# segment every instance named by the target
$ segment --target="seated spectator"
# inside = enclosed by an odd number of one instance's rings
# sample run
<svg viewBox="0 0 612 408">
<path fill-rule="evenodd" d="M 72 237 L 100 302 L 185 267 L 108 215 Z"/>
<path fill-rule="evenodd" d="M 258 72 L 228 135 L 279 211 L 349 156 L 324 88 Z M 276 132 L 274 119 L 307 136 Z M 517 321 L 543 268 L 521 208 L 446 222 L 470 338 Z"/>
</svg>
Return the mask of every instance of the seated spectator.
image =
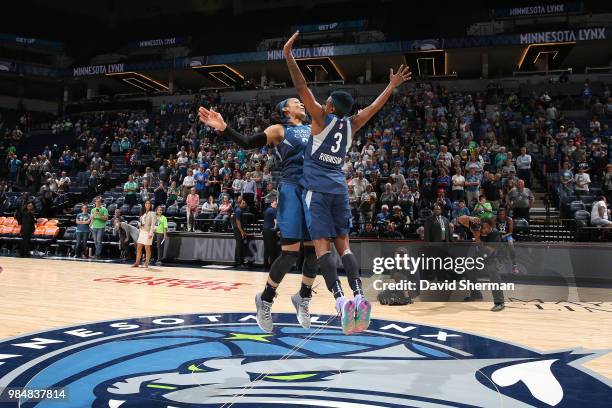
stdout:
<svg viewBox="0 0 612 408">
<path fill-rule="evenodd" d="M 213 196 L 211 194 L 208 198 L 207 202 L 206 202 L 202 205 L 201 212 L 203 218 L 208 219 L 214 219 L 219 211 L 219 207 L 216 203 Z"/>
<path fill-rule="evenodd" d="M 231 214 L 232 214 L 232 204 L 227 196 L 223 196 L 223 200 L 219 206 L 219 211 L 215 218 L 215 223 L 218 228 L 221 224 L 222 230 L 225 230 Z"/>
<path fill-rule="evenodd" d="M 603 227 L 612 228 L 612 221 L 610 221 L 610 216 L 609 211 L 607 207 L 607 199 L 603 196 L 598 196 L 596 200 L 593 204 L 591 212 L 591 225 L 599 227 Z"/>
<path fill-rule="evenodd" d="M 371 222 L 369 222 L 365 224 L 365 228 L 360 232 L 359 236 L 365 238 L 377 238 L 378 234 L 373 225 Z"/>
<path fill-rule="evenodd" d="M 391 208 L 397 204 L 398 200 L 397 194 L 392 190 L 392 184 L 390 183 L 386 183 L 385 186 L 385 191 L 381 194 L 380 199 L 379 201 L 381 205 L 387 205 L 389 209 L 390 208 Z"/>
<path fill-rule="evenodd" d="M 389 211 L 389 207 L 385 204 L 384 203 L 381 207 L 381 212 L 379 212 L 376 216 L 376 220 L 377 224 L 383 224 L 389 221 L 391 217 L 391 215 Z"/>
<path fill-rule="evenodd" d="M 403 238 L 401 232 L 397 231 L 395 223 L 391 222 L 388 222 L 385 227 L 384 230 L 385 231 L 381 234 L 381 238 L 392 239 L 399 239 Z"/>
<path fill-rule="evenodd" d="M 466 206 L 464 200 L 460 200 L 456 202 L 455 202 L 453 206 L 452 217 L 453 222 L 455 220 L 459 217 L 465 215 L 470 215 L 470 211 L 469 210 Z"/>
<path fill-rule="evenodd" d="M 410 225 L 411 221 L 409 216 L 405 215 L 402 211 L 401 207 L 399 205 L 395 205 L 391 216 L 390 221 L 394 223 L 399 231 L 403 232 L 408 225 Z"/>
<path fill-rule="evenodd" d="M 482 220 L 483 219 L 491 219 L 493 216 L 493 212 L 492 203 L 488 202 L 485 195 L 481 195 L 479 198 L 479 202 L 475 206 L 472 214 Z"/>
</svg>

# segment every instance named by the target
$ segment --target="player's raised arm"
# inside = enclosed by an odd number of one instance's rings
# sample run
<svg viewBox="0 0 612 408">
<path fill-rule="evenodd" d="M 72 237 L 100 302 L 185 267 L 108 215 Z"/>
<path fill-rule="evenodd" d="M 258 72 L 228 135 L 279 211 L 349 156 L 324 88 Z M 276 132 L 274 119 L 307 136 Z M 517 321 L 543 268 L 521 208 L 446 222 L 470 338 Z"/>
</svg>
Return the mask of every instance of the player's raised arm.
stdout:
<svg viewBox="0 0 612 408">
<path fill-rule="evenodd" d="M 294 86 L 298 93 L 300 99 L 304 105 L 313 122 L 320 126 L 324 126 L 325 117 L 325 113 L 322 106 L 317 102 L 312 92 L 308 87 L 305 79 L 292 53 L 294 43 L 299 34 L 297 30 L 284 46 L 283 51 Z"/>
<path fill-rule="evenodd" d="M 221 132 L 224 137 L 234 142 L 241 147 L 247 149 L 260 148 L 268 144 L 278 144 L 282 137 L 282 126 L 278 125 L 274 125 L 267 128 L 262 132 L 259 132 L 249 136 L 243 134 L 228 126 L 220 113 L 213 110 L 209 110 L 201 106 L 198 111 L 199 120 L 203 123 Z"/>
<path fill-rule="evenodd" d="M 361 110 L 355 115 L 352 117 L 351 122 L 353 133 L 357 132 L 362 127 L 382 108 L 392 94 L 393 90 L 402 84 L 402 83 L 411 79 L 411 73 L 408 67 L 402 64 L 396 73 L 390 67 L 389 83 L 382 93 L 367 107 Z"/>
</svg>

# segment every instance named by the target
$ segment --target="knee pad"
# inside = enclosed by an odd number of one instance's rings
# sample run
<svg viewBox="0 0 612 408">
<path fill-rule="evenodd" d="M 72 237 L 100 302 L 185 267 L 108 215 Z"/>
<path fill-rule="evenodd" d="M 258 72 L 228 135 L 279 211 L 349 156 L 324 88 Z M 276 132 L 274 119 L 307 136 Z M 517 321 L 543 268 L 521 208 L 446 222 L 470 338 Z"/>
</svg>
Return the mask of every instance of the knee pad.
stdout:
<svg viewBox="0 0 612 408">
<path fill-rule="evenodd" d="M 280 256 L 275 259 L 271 266 L 269 274 L 270 279 L 279 285 L 286 273 L 290 271 L 295 264 L 299 256 L 299 252 L 295 251 L 281 251 Z"/>
<path fill-rule="evenodd" d="M 312 278 L 316 278 L 318 266 L 318 264 L 314 247 L 310 246 L 304 246 L 304 263 L 302 269 L 302 274 L 307 277 Z"/>
</svg>

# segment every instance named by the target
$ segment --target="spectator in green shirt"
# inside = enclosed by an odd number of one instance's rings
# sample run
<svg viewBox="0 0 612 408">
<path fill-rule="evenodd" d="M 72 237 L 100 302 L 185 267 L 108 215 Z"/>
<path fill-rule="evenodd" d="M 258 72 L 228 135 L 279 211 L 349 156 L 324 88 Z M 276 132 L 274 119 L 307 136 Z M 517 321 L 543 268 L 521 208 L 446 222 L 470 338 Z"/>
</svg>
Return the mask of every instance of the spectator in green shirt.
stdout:
<svg viewBox="0 0 612 408">
<path fill-rule="evenodd" d="M 125 203 L 131 206 L 135 205 L 137 202 L 137 196 L 138 184 L 134 180 L 133 174 L 128 176 L 128 181 L 124 184 L 123 188 L 125 195 Z"/>
<path fill-rule="evenodd" d="M 95 246 L 95 259 L 100 259 L 102 250 L 102 245 L 106 223 L 109 217 L 108 210 L 104 207 L 102 205 L 101 197 L 96 197 L 95 202 L 95 207 L 90 211 L 91 219 L 91 229 L 94 242 Z"/>
<path fill-rule="evenodd" d="M 482 220 L 483 219 L 490 219 L 493 217 L 493 213 L 492 204 L 486 200 L 485 195 L 479 195 L 479 202 L 475 206 L 472 214 Z"/>
<path fill-rule="evenodd" d="M 161 266 L 162 262 L 163 254 L 163 245 L 165 242 L 167 235 L 168 227 L 168 223 L 167 219 L 163 214 L 164 207 L 161 205 L 156 208 L 156 224 L 154 233 L 155 237 L 157 252 L 157 266 Z"/>
</svg>

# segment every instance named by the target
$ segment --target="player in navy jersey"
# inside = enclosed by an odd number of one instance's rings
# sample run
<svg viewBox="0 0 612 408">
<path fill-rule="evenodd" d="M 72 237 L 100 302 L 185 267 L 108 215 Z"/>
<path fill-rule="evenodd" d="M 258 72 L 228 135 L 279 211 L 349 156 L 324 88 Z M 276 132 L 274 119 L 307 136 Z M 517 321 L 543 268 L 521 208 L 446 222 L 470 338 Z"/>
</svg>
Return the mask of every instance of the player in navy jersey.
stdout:
<svg viewBox="0 0 612 408">
<path fill-rule="evenodd" d="M 328 289 L 332 292 L 336 300 L 336 308 L 341 317 L 343 333 L 361 332 L 367 328 L 370 322 L 371 304 L 364 298 L 359 274 L 359 263 L 350 249 L 348 234 L 350 230 L 352 217 L 349 202 L 347 185 L 342 168 L 343 161 L 352 145 L 353 136 L 383 107 L 395 88 L 411 78 L 408 67 L 401 66 L 396 74 L 390 69 L 389 84 L 372 104 L 348 118 L 353 106 L 353 97 L 345 92 L 332 92 L 323 107 L 317 102 L 296 62 L 292 52 L 293 45 L 300 32 L 296 32 L 284 46 L 284 53 L 293 83 L 312 120 L 312 135 L 306 148 L 302 181 L 304 204 L 307 225 L 314 244 L 317 258 Z M 332 238 L 347 275 L 348 281 L 354 295 L 354 301 L 345 297 L 338 278 L 336 264 L 331 252 L 331 242 Z"/>
<path fill-rule="evenodd" d="M 224 136 L 246 149 L 260 148 L 268 144 L 275 145 L 281 159 L 281 180 L 278 187 L 279 192 L 277 222 L 281 235 L 282 253 L 271 265 L 269 276 L 263 292 L 256 295 L 257 321 L 261 329 L 270 333 L 273 328 L 271 309 L 276 290 L 285 275 L 295 264 L 299 256 L 300 244 L 304 240 L 305 259 L 302 270 L 302 283 L 300 291 L 290 298 L 296 310 L 298 321 L 305 329 L 310 327 L 309 303 L 312 296 L 312 285 L 316 277 L 317 264 L 315 252 L 309 237 L 302 205 L 302 189 L 300 182 L 302 175 L 305 148 L 310 136 L 310 126 L 303 123 L 306 117 L 304 106 L 298 98 L 290 98 L 280 102 L 277 106 L 277 110 L 281 117 L 282 123 L 267 127 L 263 132 L 248 136 L 239 133 L 227 125 L 219 113 L 202 107 L 199 110 L 199 117 L 202 122 L 222 132 Z"/>
</svg>

